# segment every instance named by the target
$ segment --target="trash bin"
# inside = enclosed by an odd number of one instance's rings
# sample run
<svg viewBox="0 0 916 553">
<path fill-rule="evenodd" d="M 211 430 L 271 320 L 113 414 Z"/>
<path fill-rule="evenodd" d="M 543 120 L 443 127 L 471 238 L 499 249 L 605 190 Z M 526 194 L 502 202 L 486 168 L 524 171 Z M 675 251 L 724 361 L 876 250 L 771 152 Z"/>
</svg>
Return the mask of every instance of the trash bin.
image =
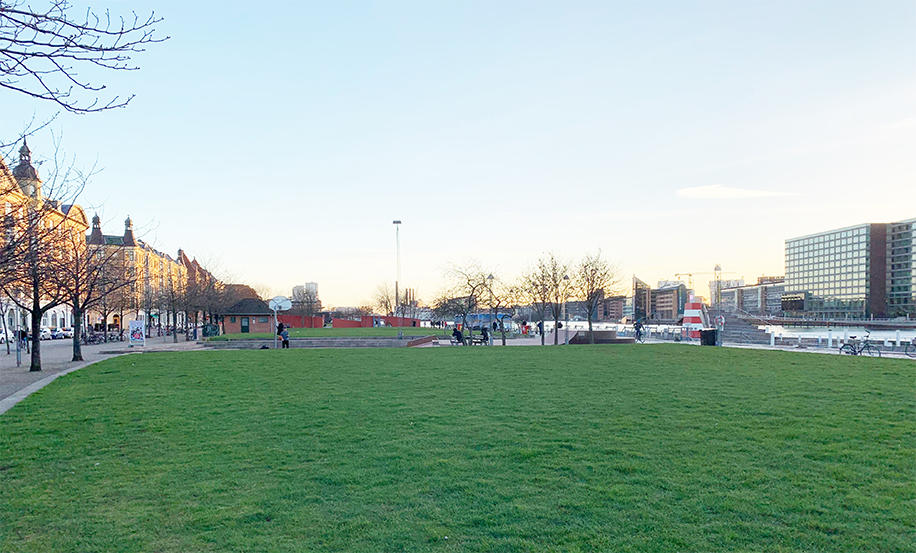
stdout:
<svg viewBox="0 0 916 553">
<path fill-rule="evenodd" d="M 713 328 L 711 329 L 702 329 L 700 333 L 701 333 L 701 345 L 706 346 L 716 346 L 716 338 L 717 330 Z"/>
</svg>

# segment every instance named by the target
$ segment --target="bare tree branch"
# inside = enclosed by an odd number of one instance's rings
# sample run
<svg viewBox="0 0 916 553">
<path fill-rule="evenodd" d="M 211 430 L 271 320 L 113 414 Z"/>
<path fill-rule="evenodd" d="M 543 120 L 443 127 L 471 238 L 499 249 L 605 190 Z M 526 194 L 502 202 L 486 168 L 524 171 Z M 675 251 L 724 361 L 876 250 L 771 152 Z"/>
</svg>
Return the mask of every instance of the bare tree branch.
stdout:
<svg viewBox="0 0 916 553">
<path fill-rule="evenodd" d="M 107 85 L 94 82 L 83 76 L 81 69 L 98 68 L 107 71 L 132 71 L 140 68 L 132 61 L 135 55 L 145 51 L 146 45 L 166 41 L 168 37 L 158 36 L 156 26 L 163 20 L 152 12 L 143 18 L 133 11 L 129 17 L 114 17 L 106 10 L 102 15 L 89 8 L 81 15 L 68 0 L 48 0 L 43 8 L 35 8 L 24 0 L 0 0 L 0 87 L 44 101 L 49 101 L 73 113 L 88 113 L 123 107 L 133 99 L 134 95 L 103 98 L 96 94 L 105 90 Z"/>
</svg>

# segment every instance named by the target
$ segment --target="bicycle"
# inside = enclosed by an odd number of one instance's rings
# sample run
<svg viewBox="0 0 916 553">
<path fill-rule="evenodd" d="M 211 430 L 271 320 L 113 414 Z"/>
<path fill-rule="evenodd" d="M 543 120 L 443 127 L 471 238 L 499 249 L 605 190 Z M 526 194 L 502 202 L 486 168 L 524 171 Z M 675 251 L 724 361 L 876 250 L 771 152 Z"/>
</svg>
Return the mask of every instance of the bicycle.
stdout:
<svg viewBox="0 0 916 553">
<path fill-rule="evenodd" d="M 839 348 L 839 353 L 845 355 L 863 355 L 877 357 L 881 357 L 881 351 L 869 342 L 870 331 L 866 330 L 866 335 L 864 339 L 857 344 L 855 343 L 849 343 L 845 344 Z M 855 339 L 855 336 L 850 336 L 851 339 Z"/>
<path fill-rule="evenodd" d="M 645 343 L 645 332 L 642 328 L 638 328 L 634 330 L 634 338 L 636 342 L 641 343 Z"/>
<path fill-rule="evenodd" d="M 907 342 L 904 348 L 904 354 L 909 357 L 916 358 L 916 338 L 915 338 L 909 342 Z"/>
</svg>

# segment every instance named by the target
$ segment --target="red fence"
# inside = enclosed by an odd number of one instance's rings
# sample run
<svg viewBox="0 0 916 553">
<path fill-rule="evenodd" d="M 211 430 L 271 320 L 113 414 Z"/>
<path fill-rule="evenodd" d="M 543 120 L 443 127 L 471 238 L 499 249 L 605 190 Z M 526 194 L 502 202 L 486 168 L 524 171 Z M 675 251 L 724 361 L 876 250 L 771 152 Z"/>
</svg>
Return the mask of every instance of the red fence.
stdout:
<svg viewBox="0 0 916 553">
<path fill-rule="evenodd" d="M 342 319 L 334 318 L 332 321 L 332 328 L 358 328 L 362 326 L 361 321 L 357 320 Z"/>
<path fill-rule="evenodd" d="M 296 328 L 323 328 L 324 320 L 322 316 L 304 316 L 283 314 L 285 315 L 278 315 L 278 321 L 289 327 Z"/>
<path fill-rule="evenodd" d="M 420 322 L 418 319 L 402 317 L 386 316 L 363 316 L 361 326 L 366 327 L 370 327 L 377 326 L 376 321 L 383 323 L 384 326 L 405 327 L 420 327 Z"/>
<path fill-rule="evenodd" d="M 381 326 L 408 327 L 420 327 L 420 321 L 414 318 L 385 316 L 363 316 L 360 320 L 342 319 L 336 318 L 332 319 L 332 327 L 337 328 L 349 328 Z M 292 328 L 320 328 L 324 326 L 324 320 L 322 316 L 304 316 L 284 314 L 278 316 L 278 321 Z"/>
</svg>

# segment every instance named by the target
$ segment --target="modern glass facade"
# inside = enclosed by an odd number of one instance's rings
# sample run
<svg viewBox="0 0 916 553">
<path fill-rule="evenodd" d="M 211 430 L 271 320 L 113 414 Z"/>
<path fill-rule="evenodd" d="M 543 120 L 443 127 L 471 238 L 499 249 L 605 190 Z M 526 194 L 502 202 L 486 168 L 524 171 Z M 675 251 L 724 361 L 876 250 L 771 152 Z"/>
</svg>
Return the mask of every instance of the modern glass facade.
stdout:
<svg viewBox="0 0 916 553">
<path fill-rule="evenodd" d="M 785 266 L 786 272 L 785 295 L 804 295 L 804 314 L 821 318 L 863 318 L 869 316 L 869 296 L 871 292 L 871 274 L 873 225 L 866 224 L 785 240 Z"/>
<path fill-rule="evenodd" d="M 888 315 L 892 317 L 910 315 L 916 315 L 916 256 L 916 219 L 908 220 L 889 224 L 887 232 L 887 291 Z"/>
</svg>

